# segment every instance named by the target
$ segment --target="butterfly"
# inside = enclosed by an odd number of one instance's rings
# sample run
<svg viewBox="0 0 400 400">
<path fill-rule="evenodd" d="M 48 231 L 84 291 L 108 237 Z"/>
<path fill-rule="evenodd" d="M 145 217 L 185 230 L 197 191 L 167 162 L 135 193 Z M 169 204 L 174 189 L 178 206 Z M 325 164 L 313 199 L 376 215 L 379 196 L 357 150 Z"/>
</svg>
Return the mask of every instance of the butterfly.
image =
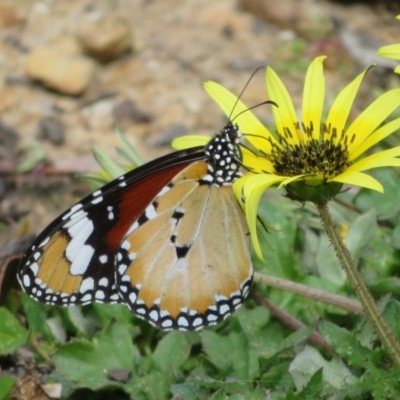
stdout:
<svg viewBox="0 0 400 400">
<path fill-rule="evenodd" d="M 224 319 L 242 304 L 248 293 L 253 280 L 253 270 L 250 252 L 249 233 L 244 214 L 234 195 L 232 184 L 240 177 L 242 154 L 239 141 L 241 134 L 237 125 L 229 122 L 206 146 L 177 151 L 138 167 L 91 194 L 58 217 L 42 232 L 21 259 L 17 274 L 21 288 L 37 301 L 55 305 L 82 305 L 94 302 L 125 304 L 134 314 L 163 330 L 198 330 L 206 326 L 216 324 Z"/>
</svg>

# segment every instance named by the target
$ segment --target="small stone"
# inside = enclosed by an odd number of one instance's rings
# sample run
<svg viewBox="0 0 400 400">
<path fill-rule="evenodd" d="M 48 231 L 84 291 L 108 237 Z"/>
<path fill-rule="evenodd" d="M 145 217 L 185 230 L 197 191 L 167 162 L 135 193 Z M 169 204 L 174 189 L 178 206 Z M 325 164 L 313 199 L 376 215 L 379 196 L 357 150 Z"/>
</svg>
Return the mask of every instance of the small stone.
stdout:
<svg viewBox="0 0 400 400">
<path fill-rule="evenodd" d="M 240 0 L 239 3 L 243 8 L 262 20 L 273 23 L 281 27 L 289 28 L 293 28 L 301 5 L 297 3 L 297 0 L 281 0 L 272 2 L 268 0 Z"/>
<path fill-rule="evenodd" d="M 26 16 L 23 12 L 10 2 L 0 1 L 0 27 L 5 28 L 24 23 L 26 20 Z"/>
<path fill-rule="evenodd" d="M 39 80 L 46 86 L 66 94 L 73 95 L 79 95 L 86 89 L 90 82 L 94 73 L 94 65 L 92 61 L 83 56 L 75 56 L 67 54 L 55 48 L 48 46 L 33 49 L 26 60 L 25 71 L 30 78 Z"/>
<path fill-rule="evenodd" d="M 81 44 L 88 54 L 97 60 L 104 63 L 114 60 L 123 54 L 129 51 L 132 45 L 132 33 L 130 24 L 125 18 L 114 15 L 109 16 L 104 16 L 94 20 L 85 21 L 84 25 L 80 27 L 77 33 L 77 36 Z"/>
<path fill-rule="evenodd" d="M 63 122 L 59 119 L 53 116 L 47 116 L 42 118 L 39 122 L 39 136 L 44 139 L 46 139 L 56 145 L 60 145 L 64 143 L 65 139 L 65 128 Z"/>
<path fill-rule="evenodd" d="M 137 106 L 133 100 L 129 99 L 125 99 L 125 100 L 115 106 L 113 110 L 113 115 L 117 123 L 123 120 L 133 121 L 131 122 L 147 123 L 151 122 L 152 118 L 149 113 L 141 109 Z"/>
</svg>

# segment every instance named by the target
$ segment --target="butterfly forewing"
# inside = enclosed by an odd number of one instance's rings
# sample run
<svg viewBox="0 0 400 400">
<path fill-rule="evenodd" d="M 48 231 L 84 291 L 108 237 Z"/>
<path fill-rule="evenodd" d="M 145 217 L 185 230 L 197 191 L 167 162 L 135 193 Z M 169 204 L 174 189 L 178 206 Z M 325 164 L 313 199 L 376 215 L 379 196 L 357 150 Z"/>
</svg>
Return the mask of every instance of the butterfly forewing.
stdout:
<svg viewBox="0 0 400 400">
<path fill-rule="evenodd" d="M 25 291 L 39 301 L 58 305 L 85 304 L 93 301 L 114 303 L 122 301 L 115 286 L 115 257 L 122 240 L 129 228 L 139 217 L 157 194 L 179 171 L 199 157 L 205 157 L 197 148 L 192 150 L 173 153 L 179 160 L 171 167 L 171 155 L 164 157 L 128 173 L 93 193 L 64 213 L 43 231 L 22 258 L 18 272 L 18 278 Z M 151 181 L 144 179 L 148 174 L 152 177 Z"/>
<path fill-rule="evenodd" d="M 202 181 L 207 174 L 207 164 L 197 161 L 178 174 L 161 194 L 155 198 L 147 211 L 148 219 L 142 224 L 136 222 L 123 241 L 117 260 L 117 285 L 124 301 L 132 311 L 164 330 L 174 329 L 193 330 L 208 325 L 215 324 L 229 315 L 243 302 L 252 280 L 252 264 L 249 251 L 249 238 L 244 215 L 235 198 L 231 186 L 220 186 Z"/>
</svg>

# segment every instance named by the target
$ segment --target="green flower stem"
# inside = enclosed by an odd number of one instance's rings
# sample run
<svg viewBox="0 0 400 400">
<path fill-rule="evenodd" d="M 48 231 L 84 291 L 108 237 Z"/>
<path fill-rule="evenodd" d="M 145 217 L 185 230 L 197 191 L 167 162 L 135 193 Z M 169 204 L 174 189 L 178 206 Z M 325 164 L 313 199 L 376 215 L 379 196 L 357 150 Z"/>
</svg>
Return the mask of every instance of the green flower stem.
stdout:
<svg viewBox="0 0 400 400">
<path fill-rule="evenodd" d="M 391 330 L 389 326 L 383 318 L 366 286 L 356 268 L 349 252 L 342 239 L 335 229 L 329 211 L 327 203 L 317 203 L 316 205 L 319 211 L 323 225 L 335 249 L 337 255 L 357 296 L 363 307 L 367 317 L 373 326 L 383 345 L 391 356 L 396 365 L 400 370 L 400 346 Z"/>
</svg>

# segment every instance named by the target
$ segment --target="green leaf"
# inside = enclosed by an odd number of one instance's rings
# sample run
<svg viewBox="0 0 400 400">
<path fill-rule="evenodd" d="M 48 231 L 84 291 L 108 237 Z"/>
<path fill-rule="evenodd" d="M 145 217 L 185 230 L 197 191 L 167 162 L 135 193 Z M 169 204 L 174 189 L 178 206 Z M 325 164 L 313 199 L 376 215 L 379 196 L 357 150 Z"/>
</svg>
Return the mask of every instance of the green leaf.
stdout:
<svg viewBox="0 0 400 400">
<path fill-rule="evenodd" d="M 383 316 L 386 321 L 390 326 L 394 334 L 398 341 L 400 340 L 400 323 L 399 325 L 400 317 L 400 305 L 399 301 L 395 300 L 391 300 L 386 307 L 384 311 Z"/>
<path fill-rule="evenodd" d="M 342 268 L 333 248 L 326 234 L 321 234 L 319 238 L 319 242 L 315 260 L 319 274 L 322 278 L 339 286 L 343 285 L 346 280 L 346 275 Z"/>
<path fill-rule="evenodd" d="M 358 260 L 360 254 L 364 247 L 370 243 L 374 236 L 376 231 L 377 226 L 376 217 L 376 208 L 372 208 L 367 212 L 359 216 L 351 225 L 347 233 L 346 240 L 346 244 L 349 250 L 352 255 L 354 260 Z"/>
<path fill-rule="evenodd" d="M 222 336 L 212 331 L 205 330 L 201 334 L 201 340 L 203 347 L 208 359 L 219 369 L 224 370 L 228 369 L 231 364 L 232 349 L 230 341 L 224 336 Z"/>
<path fill-rule="evenodd" d="M 7 400 L 12 389 L 15 383 L 16 382 L 14 378 L 10 376 L 3 376 L 1 377 L 0 378 L 0 400 Z"/>
<path fill-rule="evenodd" d="M 376 208 L 377 217 L 390 219 L 399 214 L 400 208 L 400 188 L 398 175 L 387 168 L 383 168 L 372 171 L 371 173 L 384 187 L 384 194 L 367 189 L 362 189 L 355 199 L 355 204 L 362 209 L 366 211 L 370 210 L 372 208 Z"/>
<path fill-rule="evenodd" d="M 166 372 L 171 370 L 178 369 L 185 362 L 189 355 L 190 351 L 190 347 L 183 333 L 177 331 L 169 333 L 162 338 L 158 344 L 157 347 L 152 356 L 155 363 L 161 370 L 161 371 Z"/>
<path fill-rule="evenodd" d="M 335 349 L 335 351 L 351 365 L 358 367 L 363 367 L 372 354 L 371 350 L 361 345 L 352 333 L 328 321 L 320 321 L 318 328 L 325 341 Z"/>
<path fill-rule="evenodd" d="M 291 279 L 293 279 L 299 274 L 299 265 L 294 250 L 295 239 L 297 230 L 295 220 L 288 215 L 287 210 L 287 199 L 282 198 L 281 192 L 271 189 L 268 192 L 275 197 L 274 201 L 262 201 L 259 211 L 259 216 L 267 225 L 271 227 L 270 232 L 264 235 L 266 241 L 259 239 L 263 249 L 264 259 L 267 261 L 264 263 L 255 258 L 257 267 L 262 272 Z M 275 198 L 279 199 L 278 203 Z"/>
<path fill-rule="evenodd" d="M 20 347 L 28 340 L 29 332 L 23 328 L 17 319 L 8 310 L 4 308 L 0 308 L 0 354 L 8 354 L 13 352 Z"/>
<path fill-rule="evenodd" d="M 400 249 L 400 224 L 397 224 L 395 228 L 392 233 L 391 241 L 392 247 L 393 245 L 396 249 Z"/>
<path fill-rule="evenodd" d="M 94 157 L 103 170 L 107 172 L 111 179 L 115 179 L 122 175 L 126 173 L 125 169 L 121 166 L 115 161 L 104 151 L 99 147 L 95 146 L 92 151 Z"/>
<path fill-rule="evenodd" d="M 99 389 L 107 385 L 114 384 L 121 387 L 107 377 L 107 372 L 117 369 L 126 369 L 133 370 L 135 356 L 135 352 L 130 335 L 127 329 L 119 323 L 112 322 L 106 328 L 103 333 L 98 336 L 93 338 L 92 342 L 82 341 L 78 341 L 65 345 L 56 352 L 53 357 L 58 371 L 63 375 L 65 379 L 75 382 L 77 387 L 85 387 L 94 390 Z"/>
<path fill-rule="evenodd" d="M 172 384 L 170 388 L 174 398 L 191 399 L 198 399 L 207 398 L 209 391 L 200 385 L 199 383 L 189 382 L 190 383 L 176 384 Z"/>
<path fill-rule="evenodd" d="M 127 139 L 123 132 L 119 130 L 117 130 L 118 138 L 122 145 L 122 148 L 117 148 L 117 152 L 121 155 L 131 164 L 132 168 L 137 167 L 143 164 L 144 164 L 144 160 L 142 158 L 138 153 L 134 147 Z"/>
<path fill-rule="evenodd" d="M 321 393 L 323 389 L 323 369 L 321 368 L 314 374 L 304 387 L 299 394 L 299 399 L 315 399 L 322 398 Z"/>
<path fill-rule="evenodd" d="M 67 313 L 69 318 L 74 327 L 79 332 L 83 333 L 85 336 L 89 337 L 93 335 L 95 331 L 96 327 L 96 319 L 94 315 L 90 313 L 86 312 L 84 313 L 82 308 L 79 306 L 72 306 L 67 308 Z"/>
<path fill-rule="evenodd" d="M 25 293 L 22 293 L 21 299 L 23 308 L 27 319 L 29 328 L 34 332 L 49 335 L 50 333 L 48 326 L 46 324 L 47 314 L 45 305 L 35 300 Z"/>
<path fill-rule="evenodd" d="M 168 399 L 170 390 L 169 389 L 168 381 L 167 381 L 165 373 L 158 371 L 153 371 L 143 376 L 137 377 L 135 379 L 131 379 L 128 383 L 126 388 L 129 392 L 132 399 L 138 400 L 159 399 Z"/>
<path fill-rule="evenodd" d="M 290 366 L 289 371 L 292 377 L 296 387 L 299 390 L 306 386 L 315 373 L 322 368 L 323 370 L 323 380 L 334 388 L 339 389 L 357 380 L 352 375 L 350 371 L 339 358 L 334 357 L 330 362 L 326 361 L 317 350 L 309 346 L 305 346 L 304 350 L 297 354 Z"/>
</svg>

